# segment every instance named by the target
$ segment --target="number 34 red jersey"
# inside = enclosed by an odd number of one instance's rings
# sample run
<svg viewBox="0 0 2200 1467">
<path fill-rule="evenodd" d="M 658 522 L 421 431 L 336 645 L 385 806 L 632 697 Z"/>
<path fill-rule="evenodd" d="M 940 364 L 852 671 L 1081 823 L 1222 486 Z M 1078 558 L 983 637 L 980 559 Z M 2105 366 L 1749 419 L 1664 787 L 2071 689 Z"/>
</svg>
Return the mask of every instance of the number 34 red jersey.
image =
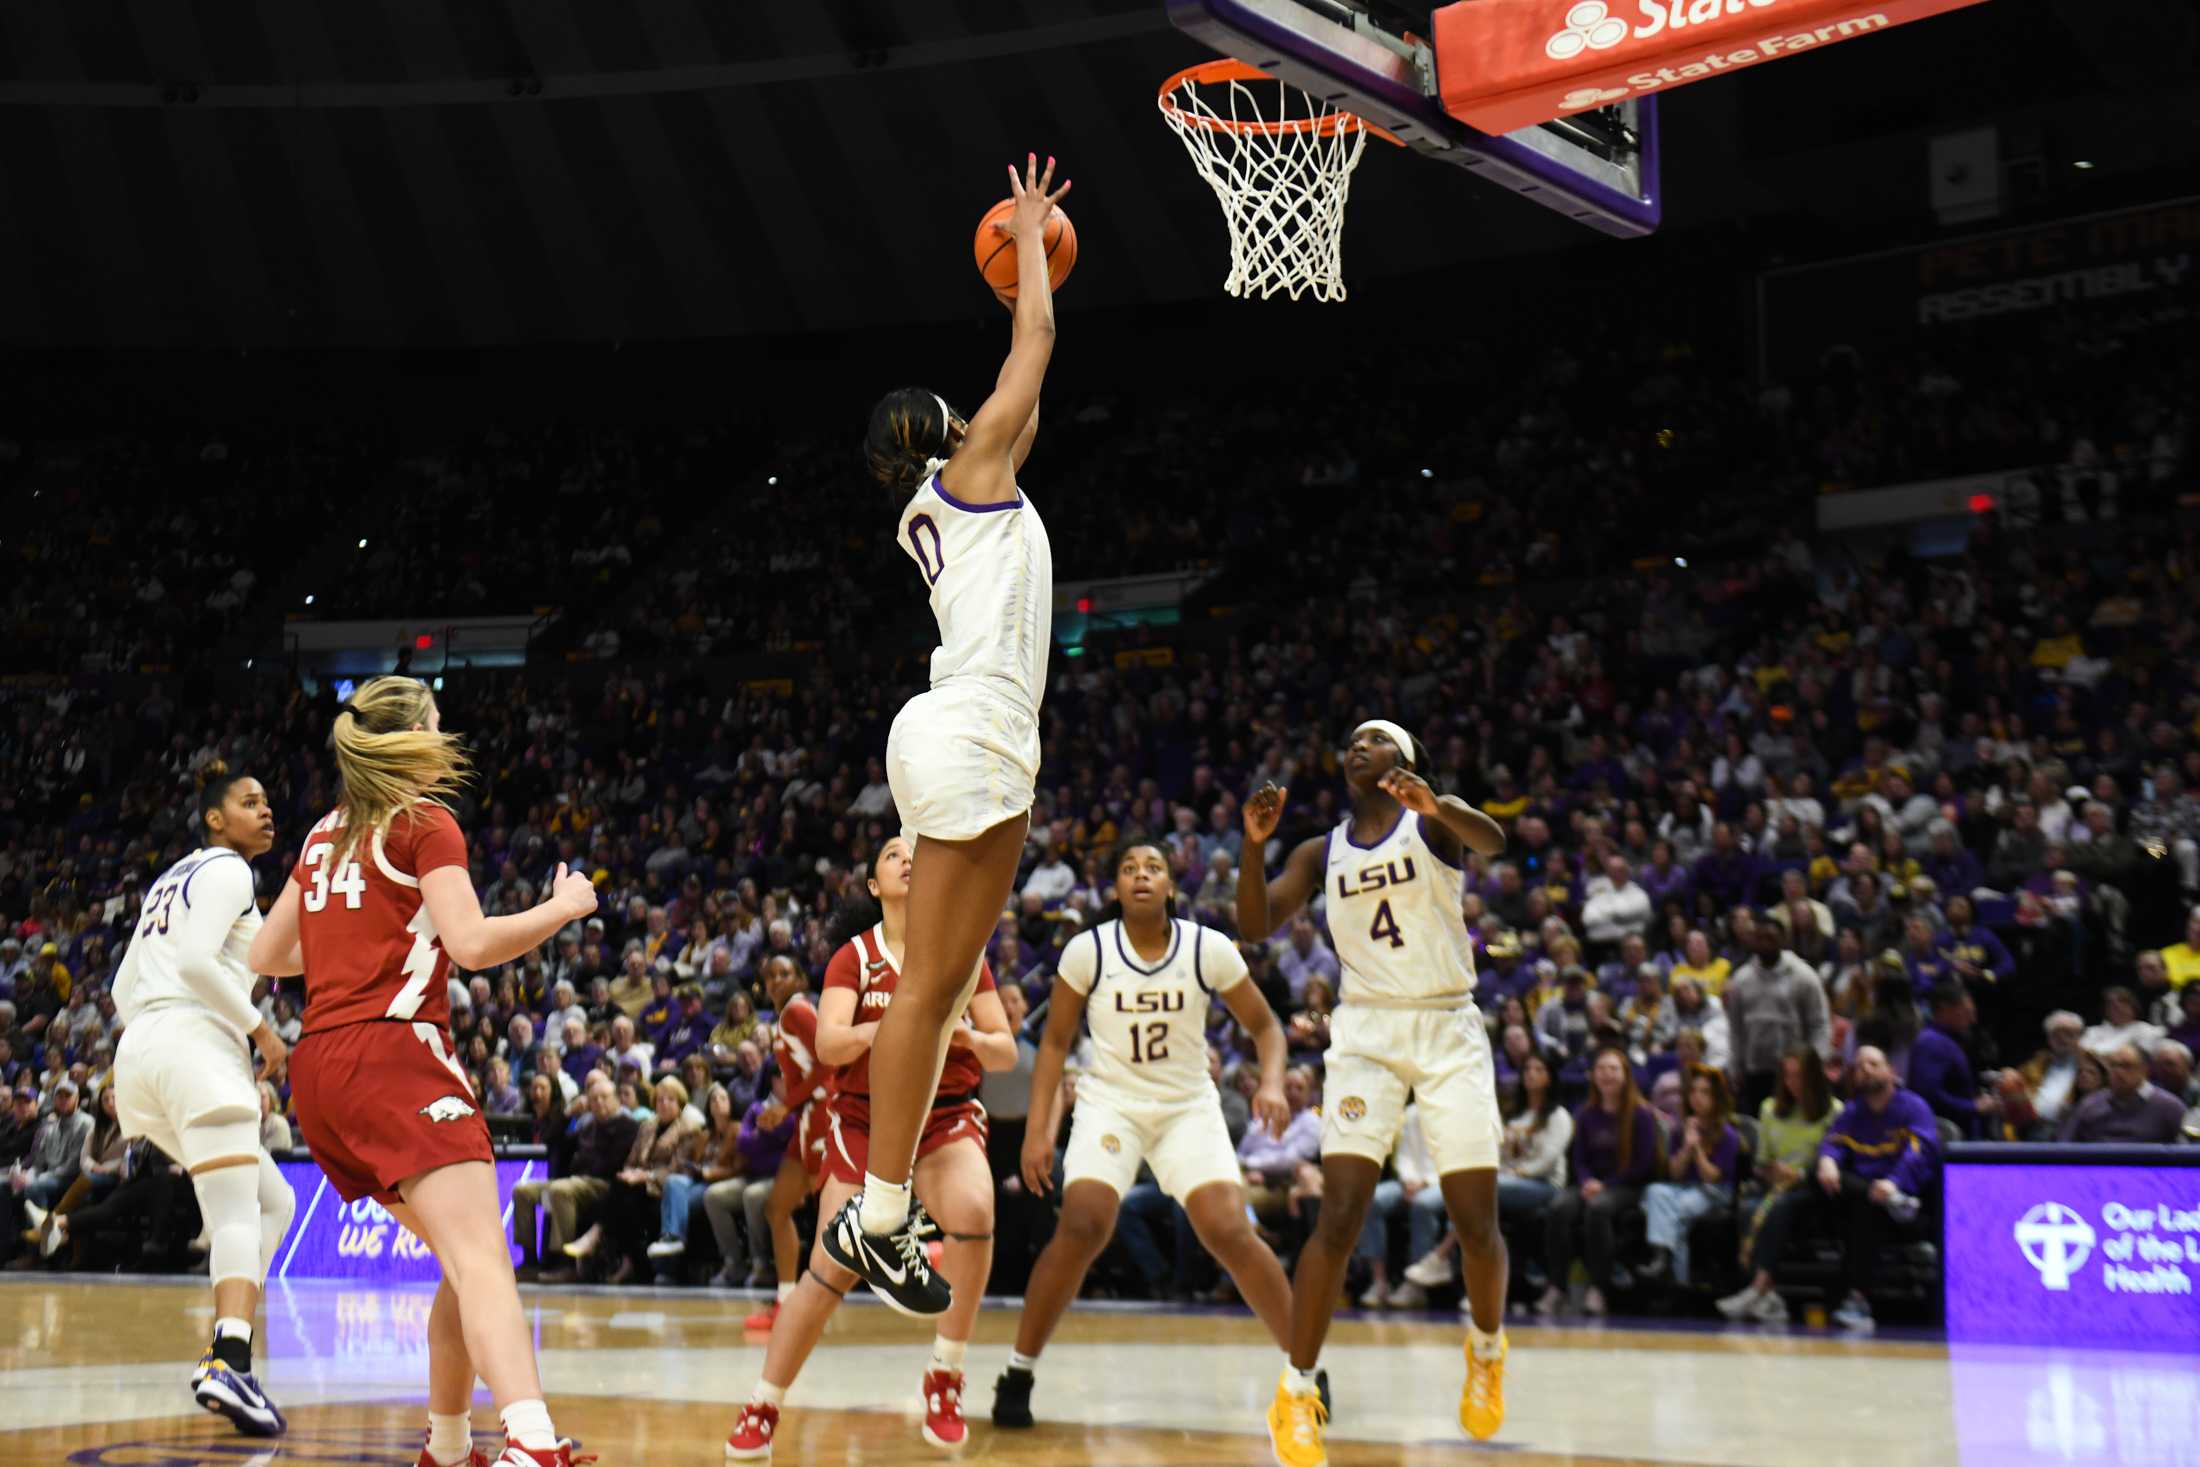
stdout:
<svg viewBox="0 0 2200 1467">
<path fill-rule="evenodd" d="M 396 815 L 386 836 L 358 843 L 339 866 L 334 849 L 342 824 L 341 811 L 332 812 L 309 830 L 292 877 L 301 889 L 300 933 L 306 990 L 303 1031 L 308 1034 L 369 1020 L 415 1021 L 448 1030 L 448 960 L 420 890 L 421 877 L 442 867 L 467 865 L 465 840 L 449 810 L 424 802 Z"/>
</svg>

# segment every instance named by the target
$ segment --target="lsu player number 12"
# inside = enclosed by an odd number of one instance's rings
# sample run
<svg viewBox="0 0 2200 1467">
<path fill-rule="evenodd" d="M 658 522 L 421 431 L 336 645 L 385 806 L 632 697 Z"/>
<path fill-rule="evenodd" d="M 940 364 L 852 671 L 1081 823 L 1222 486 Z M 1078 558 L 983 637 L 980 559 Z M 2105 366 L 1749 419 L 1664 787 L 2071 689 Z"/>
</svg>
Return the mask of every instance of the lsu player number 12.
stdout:
<svg viewBox="0 0 2200 1467">
<path fill-rule="evenodd" d="M 1343 978 L 1326 1064 L 1322 1148 L 1324 1204 L 1314 1236 L 1301 1251 L 1294 1280 L 1293 1338 L 1269 1417 L 1272 1446 L 1283 1467 L 1323 1467 L 1326 1415 L 1316 1391 L 1320 1350 L 1381 1171 L 1396 1141 L 1409 1097 L 1417 1101 L 1447 1210 L 1458 1232 L 1472 1317 L 1459 1419 L 1470 1437 L 1486 1440 L 1502 1424 L 1506 1253 L 1497 1225 L 1496 1174 L 1502 1136 L 1488 1035 L 1473 1000 L 1475 969 L 1461 904 L 1466 852 L 1492 856 L 1503 849 L 1503 831 L 1491 817 L 1453 796 L 1439 796 L 1415 770 L 1426 762 L 1413 736 L 1393 721 L 1375 718 L 1357 726 L 1342 759 L 1351 813 L 1327 834 L 1303 840 L 1288 856 L 1274 883 L 1268 882 L 1265 847 L 1281 819 L 1286 792 L 1269 783 L 1247 800 L 1237 909 L 1244 939 L 1263 940 L 1320 891 Z"/>
</svg>

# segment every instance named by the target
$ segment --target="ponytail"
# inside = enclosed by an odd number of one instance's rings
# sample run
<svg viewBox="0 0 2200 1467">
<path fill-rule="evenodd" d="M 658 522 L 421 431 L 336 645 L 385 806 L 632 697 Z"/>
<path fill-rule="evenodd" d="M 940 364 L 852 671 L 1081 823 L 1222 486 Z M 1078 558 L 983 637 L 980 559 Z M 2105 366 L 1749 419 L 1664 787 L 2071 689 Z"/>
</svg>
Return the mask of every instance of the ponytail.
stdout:
<svg viewBox="0 0 2200 1467">
<path fill-rule="evenodd" d="M 339 803 L 343 825 L 335 840 L 337 864 L 353 857 L 362 839 L 385 837 L 395 817 L 418 803 L 448 804 L 449 799 L 471 775 L 471 764 L 454 735 L 425 730 L 433 700 L 426 686 L 413 678 L 386 676 L 367 681 L 340 708 L 330 736 L 342 788 Z"/>
<path fill-rule="evenodd" d="M 231 790 L 250 775 L 232 771 L 225 761 L 218 758 L 208 761 L 198 775 L 198 788 L 186 823 L 202 842 L 211 841 L 213 832 L 206 818 L 209 813 L 223 807 Z"/>
</svg>

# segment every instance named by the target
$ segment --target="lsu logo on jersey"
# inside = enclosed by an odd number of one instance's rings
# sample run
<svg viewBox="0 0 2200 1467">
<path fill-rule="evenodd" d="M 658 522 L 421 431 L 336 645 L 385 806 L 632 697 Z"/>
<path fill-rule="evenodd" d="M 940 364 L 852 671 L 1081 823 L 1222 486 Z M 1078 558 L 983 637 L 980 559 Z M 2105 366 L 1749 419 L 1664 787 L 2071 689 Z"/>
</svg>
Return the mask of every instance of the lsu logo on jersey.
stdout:
<svg viewBox="0 0 2200 1467">
<path fill-rule="evenodd" d="M 1356 873 L 1339 873 L 1338 896 L 1347 898 L 1402 885 L 1416 879 L 1417 873 L 1413 857 L 1409 856 L 1363 867 Z"/>
<path fill-rule="evenodd" d="M 1127 995 L 1119 990 L 1115 993 L 1114 1010 L 1119 1013 L 1179 1013 L 1185 1008 L 1185 993 L 1180 989 L 1175 990 L 1145 991 Z"/>
<path fill-rule="evenodd" d="M 1121 1143 L 1118 1137 L 1111 1133 L 1102 1135 L 1100 1143 L 1101 1149 L 1109 1155 L 1118 1155 L 1121 1150 Z"/>
<path fill-rule="evenodd" d="M 1367 1112 L 1366 1102 L 1359 1096 L 1347 1096 L 1341 1100 L 1338 1106 L 1338 1112 L 1340 1119 L 1346 1122 L 1356 1122 L 1364 1118 Z"/>
<path fill-rule="evenodd" d="M 474 1108 L 458 1096 L 444 1096 L 421 1108 L 418 1113 L 428 1117 L 432 1122 L 439 1123 L 460 1120 L 476 1113 Z"/>
</svg>

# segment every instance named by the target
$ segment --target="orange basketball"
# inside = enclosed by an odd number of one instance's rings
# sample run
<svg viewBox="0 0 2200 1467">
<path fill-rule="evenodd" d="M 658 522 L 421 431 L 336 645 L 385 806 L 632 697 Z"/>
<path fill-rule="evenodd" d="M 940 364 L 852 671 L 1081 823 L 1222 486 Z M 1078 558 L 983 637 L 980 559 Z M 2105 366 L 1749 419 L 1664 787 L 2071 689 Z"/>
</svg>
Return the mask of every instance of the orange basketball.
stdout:
<svg viewBox="0 0 2200 1467">
<path fill-rule="evenodd" d="M 1013 299 L 1018 292 L 1017 258 L 1012 235 L 997 232 L 991 227 L 996 220 L 1006 220 L 1014 208 L 1014 199 L 1004 199 L 988 211 L 979 223 L 974 242 L 975 260 L 988 285 L 1004 298 Z M 1043 232 L 1052 289 L 1059 290 L 1073 269 L 1077 256 L 1076 232 L 1067 214 L 1057 206 L 1052 212 Z"/>
</svg>

